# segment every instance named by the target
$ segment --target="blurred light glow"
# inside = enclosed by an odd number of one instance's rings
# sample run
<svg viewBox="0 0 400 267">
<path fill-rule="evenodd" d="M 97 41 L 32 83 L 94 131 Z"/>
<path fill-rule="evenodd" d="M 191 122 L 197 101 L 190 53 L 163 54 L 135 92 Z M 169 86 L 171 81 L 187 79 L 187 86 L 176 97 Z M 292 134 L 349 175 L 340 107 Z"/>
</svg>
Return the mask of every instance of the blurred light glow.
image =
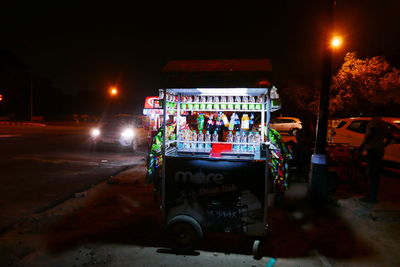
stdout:
<svg viewBox="0 0 400 267">
<path fill-rule="evenodd" d="M 123 130 L 121 134 L 122 137 L 127 138 L 132 138 L 134 136 L 134 132 L 132 128 L 127 128 Z"/>
<path fill-rule="evenodd" d="M 92 129 L 91 131 L 91 135 L 92 137 L 96 137 L 100 135 L 100 130 L 98 129 Z"/>
<path fill-rule="evenodd" d="M 331 41 L 331 45 L 333 48 L 337 48 L 341 46 L 343 43 L 343 38 L 340 36 L 333 36 L 332 40 Z"/>
<path fill-rule="evenodd" d="M 118 94 L 118 91 L 116 87 L 111 87 L 110 90 L 110 95 L 115 96 Z"/>
</svg>

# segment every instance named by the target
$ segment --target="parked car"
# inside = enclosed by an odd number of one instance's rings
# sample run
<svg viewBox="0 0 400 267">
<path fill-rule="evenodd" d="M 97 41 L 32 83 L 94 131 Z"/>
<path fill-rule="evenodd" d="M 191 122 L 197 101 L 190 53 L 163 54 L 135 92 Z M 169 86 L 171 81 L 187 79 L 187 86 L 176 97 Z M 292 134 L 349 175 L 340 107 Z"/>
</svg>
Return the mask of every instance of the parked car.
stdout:
<svg viewBox="0 0 400 267">
<path fill-rule="evenodd" d="M 278 118 L 271 119 L 270 125 L 271 127 L 279 132 L 287 132 L 292 135 L 297 135 L 298 131 L 302 128 L 302 124 L 299 118 L 291 117 L 276 117 Z"/>
<path fill-rule="evenodd" d="M 337 125 L 332 131 L 332 138 L 331 136 L 332 143 L 345 143 L 358 148 L 364 139 L 366 131 L 366 127 L 368 123 L 373 118 L 369 117 L 357 117 L 355 118 L 345 118 L 340 120 Z M 391 144 L 388 145 L 385 150 L 385 157 L 384 155 L 385 166 L 392 167 L 400 169 L 400 118 L 393 118 L 385 117 L 381 118 L 387 123 L 387 126 L 392 133 L 393 137 Z"/>
<path fill-rule="evenodd" d="M 134 151 L 137 149 L 139 142 L 139 136 L 137 128 L 138 123 L 136 117 L 132 115 L 124 114 L 119 114 L 107 118 L 100 122 L 98 127 L 91 129 L 91 132 L 90 132 L 92 140 L 96 148 L 100 146 L 110 145 L 117 146 Z"/>
</svg>

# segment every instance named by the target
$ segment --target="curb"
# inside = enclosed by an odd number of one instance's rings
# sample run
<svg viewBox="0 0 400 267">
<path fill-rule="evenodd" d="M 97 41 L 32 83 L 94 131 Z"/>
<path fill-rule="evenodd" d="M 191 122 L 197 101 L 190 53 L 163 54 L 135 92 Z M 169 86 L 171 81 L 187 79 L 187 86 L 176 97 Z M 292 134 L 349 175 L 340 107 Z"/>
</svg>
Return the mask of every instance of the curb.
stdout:
<svg viewBox="0 0 400 267">
<path fill-rule="evenodd" d="M 46 124 L 41 123 L 25 122 L 10 122 L 0 121 L 0 126 L 38 126 L 43 127 L 41 126 L 46 126 Z"/>
</svg>

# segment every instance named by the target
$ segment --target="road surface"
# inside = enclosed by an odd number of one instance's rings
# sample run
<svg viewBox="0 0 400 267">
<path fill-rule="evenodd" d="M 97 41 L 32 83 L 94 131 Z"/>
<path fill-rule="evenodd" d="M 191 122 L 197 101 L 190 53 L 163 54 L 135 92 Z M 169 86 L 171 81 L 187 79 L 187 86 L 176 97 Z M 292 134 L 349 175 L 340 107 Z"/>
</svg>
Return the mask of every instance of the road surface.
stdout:
<svg viewBox="0 0 400 267">
<path fill-rule="evenodd" d="M 91 126 L 59 126 L 30 127 L 24 126 L 0 126 L 0 233 L 20 218 L 44 210 L 58 204 L 75 195 L 75 193 L 83 191 L 126 168 L 142 163 L 145 156 L 144 150 L 133 153 L 122 152 L 117 149 L 109 151 L 95 151 L 91 149 L 88 133 Z"/>
</svg>

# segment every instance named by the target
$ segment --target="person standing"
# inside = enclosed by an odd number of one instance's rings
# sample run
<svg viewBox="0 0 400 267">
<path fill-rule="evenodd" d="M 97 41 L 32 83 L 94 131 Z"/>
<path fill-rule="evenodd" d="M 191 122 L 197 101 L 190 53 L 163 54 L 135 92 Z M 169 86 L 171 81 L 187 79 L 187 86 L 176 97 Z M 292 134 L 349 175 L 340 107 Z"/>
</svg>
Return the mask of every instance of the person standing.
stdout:
<svg viewBox="0 0 400 267">
<path fill-rule="evenodd" d="M 360 199 L 360 201 L 371 203 L 375 203 L 377 200 L 378 191 L 380 179 L 380 174 L 385 148 L 391 142 L 392 136 L 387 124 L 383 121 L 381 117 L 384 113 L 385 109 L 383 105 L 380 105 L 374 108 L 374 116 L 371 121 L 367 124 L 365 137 L 362 143 L 358 149 L 361 154 L 363 150 L 367 150 L 366 162 L 367 160 L 367 176 L 369 184 L 369 190 L 366 196 Z"/>
<path fill-rule="evenodd" d="M 302 181 L 307 181 L 308 177 L 311 159 L 312 151 L 314 146 L 315 134 L 315 127 L 313 123 L 314 119 L 310 116 L 303 116 L 301 119 L 302 125 L 302 129 L 299 130 L 296 136 L 295 160 L 296 166 L 296 174 L 297 180 Z"/>
</svg>

